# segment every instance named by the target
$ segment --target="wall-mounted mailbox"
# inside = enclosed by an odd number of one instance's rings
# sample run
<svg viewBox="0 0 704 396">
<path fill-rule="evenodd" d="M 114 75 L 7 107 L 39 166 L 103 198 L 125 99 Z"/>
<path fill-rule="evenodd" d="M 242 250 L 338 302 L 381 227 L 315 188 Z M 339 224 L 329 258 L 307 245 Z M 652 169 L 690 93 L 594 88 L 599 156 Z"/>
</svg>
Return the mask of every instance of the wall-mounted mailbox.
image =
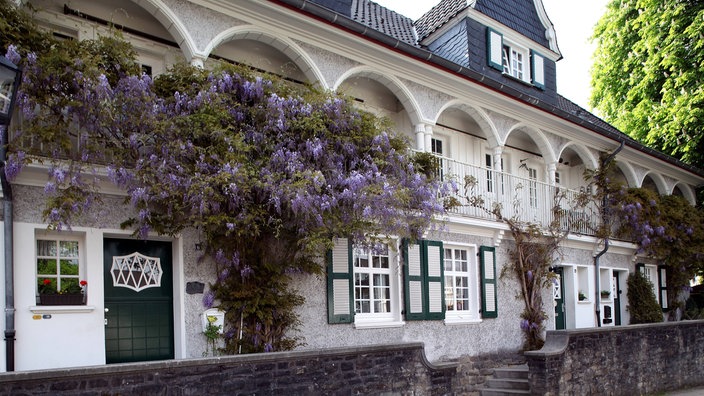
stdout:
<svg viewBox="0 0 704 396">
<path fill-rule="evenodd" d="M 215 308 L 211 308 L 202 313 L 202 326 L 203 332 L 205 332 L 209 323 L 215 326 L 219 326 L 219 333 L 222 334 L 224 327 L 224 320 L 225 312 L 219 309 Z"/>
<path fill-rule="evenodd" d="M 612 310 L 611 306 L 607 305 L 605 305 L 604 308 L 604 316 L 603 321 L 602 319 L 603 324 L 608 324 L 612 323 Z"/>
</svg>

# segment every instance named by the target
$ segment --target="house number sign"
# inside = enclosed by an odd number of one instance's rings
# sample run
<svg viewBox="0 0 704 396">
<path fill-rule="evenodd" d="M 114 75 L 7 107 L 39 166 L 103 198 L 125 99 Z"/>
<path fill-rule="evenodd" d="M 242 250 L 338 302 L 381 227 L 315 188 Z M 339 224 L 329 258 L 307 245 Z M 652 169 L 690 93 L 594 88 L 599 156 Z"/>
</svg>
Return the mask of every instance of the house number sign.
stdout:
<svg viewBox="0 0 704 396">
<path fill-rule="evenodd" d="M 160 287 L 162 273 L 162 269 L 160 263 L 160 258 L 146 256 L 140 253 L 136 252 L 129 255 L 123 256 L 113 256 L 112 266 L 110 270 L 112 277 L 114 287 L 124 287 L 134 290 L 138 292 L 151 287 Z"/>
</svg>

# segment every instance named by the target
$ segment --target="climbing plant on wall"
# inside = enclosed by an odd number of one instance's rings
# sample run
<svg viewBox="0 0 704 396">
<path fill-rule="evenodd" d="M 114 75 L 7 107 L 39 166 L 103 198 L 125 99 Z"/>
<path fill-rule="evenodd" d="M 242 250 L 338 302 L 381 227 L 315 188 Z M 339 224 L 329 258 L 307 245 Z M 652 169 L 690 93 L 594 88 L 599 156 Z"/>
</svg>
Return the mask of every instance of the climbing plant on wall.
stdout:
<svg viewBox="0 0 704 396">
<path fill-rule="evenodd" d="M 29 48 L 10 48 L 9 55 L 25 69 L 19 102 L 24 120 L 14 132 L 7 175 L 14 178 L 29 163 L 40 161 L 49 165 L 45 217 L 51 228 L 67 230 L 101 201 L 101 184 L 108 180 L 128 193 L 125 203 L 133 209 L 122 224 L 144 238 L 151 234 L 175 235 L 187 228 L 197 228 L 205 254 L 217 267 L 210 290 L 203 299 L 207 307 L 217 306 L 226 312 L 225 351 L 231 353 L 287 350 L 304 341 L 289 335 L 298 322 L 295 309 L 304 299 L 289 287 L 291 274 L 322 272 L 320 256 L 332 245 L 332 238 L 341 235 L 360 242 L 388 235 L 417 239 L 444 209 L 438 198 L 442 188 L 427 156 L 412 154 L 405 138 L 393 134 L 387 121 L 357 110 L 345 98 L 230 65 L 220 65 L 209 72 L 181 64 L 154 79 L 139 73 L 132 48 L 118 36 L 70 43 L 70 51 L 56 49 L 35 53 Z"/>
</svg>

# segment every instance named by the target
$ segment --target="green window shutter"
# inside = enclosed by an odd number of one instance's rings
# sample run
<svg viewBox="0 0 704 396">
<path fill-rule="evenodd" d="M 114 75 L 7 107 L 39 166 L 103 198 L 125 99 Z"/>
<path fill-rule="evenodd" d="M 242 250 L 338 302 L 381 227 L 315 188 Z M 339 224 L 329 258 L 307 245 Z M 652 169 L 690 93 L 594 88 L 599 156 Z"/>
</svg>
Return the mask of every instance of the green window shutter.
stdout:
<svg viewBox="0 0 704 396">
<path fill-rule="evenodd" d="M 667 311 L 669 309 L 667 295 L 667 272 L 665 266 L 658 266 L 658 278 L 659 300 L 660 304 L 663 311 Z"/>
<path fill-rule="evenodd" d="M 502 34 L 490 28 L 487 28 L 487 57 L 488 65 L 493 68 L 503 72 L 503 58 L 502 54 L 503 50 L 503 38 Z"/>
<path fill-rule="evenodd" d="M 497 281 L 496 268 L 495 247 L 481 246 L 479 250 L 481 278 L 482 306 L 482 318 L 497 318 L 498 314 L 497 307 Z"/>
<path fill-rule="evenodd" d="M 545 72 L 544 68 L 545 62 L 545 58 L 539 53 L 531 50 L 530 56 L 531 60 L 531 81 L 534 86 L 542 90 L 546 89 L 545 88 Z"/>
<path fill-rule="evenodd" d="M 328 319 L 328 324 L 348 323 L 352 323 L 354 319 L 353 302 L 353 280 L 352 257 L 352 251 L 350 242 L 346 239 L 335 239 L 333 249 L 327 252 L 327 297 Z"/>
<path fill-rule="evenodd" d="M 414 243 L 404 240 L 403 245 L 404 276 L 405 290 L 405 318 L 408 320 L 421 320 L 425 319 L 425 314 L 423 308 L 424 295 L 423 290 L 422 251 L 421 243 Z"/>
<path fill-rule="evenodd" d="M 439 320 L 444 319 L 445 312 L 444 293 L 444 276 L 443 243 L 438 241 L 421 241 L 413 244 L 404 239 L 403 244 L 404 278 L 405 288 L 405 320 Z"/>
<path fill-rule="evenodd" d="M 427 272 L 425 285 L 427 289 L 427 311 L 426 319 L 431 320 L 441 320 L 445 318 L 444 283 L 444 254 L 443 243 L 439 241 L 423 241 L 425 263 L 424 268 Z"/>
</svg>

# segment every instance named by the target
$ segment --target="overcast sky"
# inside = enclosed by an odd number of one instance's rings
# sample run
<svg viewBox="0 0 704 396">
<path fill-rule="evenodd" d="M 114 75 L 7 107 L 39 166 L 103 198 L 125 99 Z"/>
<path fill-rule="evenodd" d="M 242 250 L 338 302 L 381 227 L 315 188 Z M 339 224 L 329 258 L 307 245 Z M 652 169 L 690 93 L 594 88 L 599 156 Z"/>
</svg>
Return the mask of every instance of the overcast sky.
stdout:
<svg viewBox="0 0 704 396">
<path fill-rule="evenodd" d="M 589 110 L 588 101 L 590 93 L 590 69 L 592 62 L 593 46 L 587 42 L 593 31 L 593 27 L 604 12 L 608 0 L 543 0 L 546 12 L 555 27 L 558 45 L 564 59 L 557 62 L 557 88 L 559 93 L 581 106 Z M 415 20 L 441 1 L 439 0 L 373 0 L 377 3 Z"/>
</svg>

